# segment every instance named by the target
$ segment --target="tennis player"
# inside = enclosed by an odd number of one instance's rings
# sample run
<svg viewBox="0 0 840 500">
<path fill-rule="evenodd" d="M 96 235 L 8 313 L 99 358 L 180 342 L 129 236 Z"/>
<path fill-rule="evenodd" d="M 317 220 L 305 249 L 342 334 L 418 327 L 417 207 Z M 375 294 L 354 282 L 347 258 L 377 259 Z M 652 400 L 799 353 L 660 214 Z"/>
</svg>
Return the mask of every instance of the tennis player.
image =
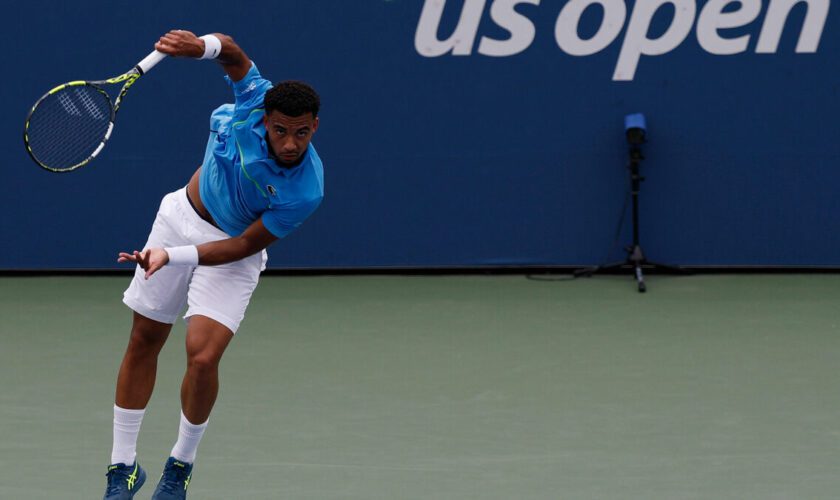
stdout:
<svg viewBox="0 0 840 500">
<path fill-rule="evenodd" d="M 168 56 L 213 59 L 220 63 L 234 94 L 235 104 L 224 104 L 213 111 L 210 120 L 210 133 L 202 164 L 185 187 L 164 196 L 144 250 L 119 254 L 118 262 L 137 262 L 136 274 L 124 295 L 124 303 L 135 312 L 129 343 L 118 374 L 114 409 L 112 461 L 108 469 L 105 499 L 132 499 L 147 477 L 136 459 L 136 443 L 145 409 L 153 391 L 158 356 L 177 317 L 185 307 L 187 365 L 181 388 L 181 415 L 178 435 L 152 499 L 185 499 L 198 447 L 218 392 L 218 364 L 239 326 L 266 260 L 265 247 L 296 229 L 319 205 L 323 196 L 323 166 L 310 140 L 318 127 L 319 96 L 309 85 L 291 80 L 274 85 L 261 77 L 256 66 L 230 36 L 216 34 L 199 37 L 187 31 L 173 30 L 161 37 L 154 47 Z"/>
</svg>

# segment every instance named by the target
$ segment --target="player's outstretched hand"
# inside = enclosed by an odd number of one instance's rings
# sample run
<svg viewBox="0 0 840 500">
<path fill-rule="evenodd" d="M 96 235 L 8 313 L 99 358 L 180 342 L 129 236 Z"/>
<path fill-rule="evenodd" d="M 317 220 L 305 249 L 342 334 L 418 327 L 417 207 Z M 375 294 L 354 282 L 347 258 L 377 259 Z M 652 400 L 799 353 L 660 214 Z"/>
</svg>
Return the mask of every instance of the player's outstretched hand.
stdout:
<svg viewBox="0 0 840 500">
<path fill-rule="evenodd" d="M 132 254 L 121 252 L 119 254 L 118 262 L 122 263 L 129 262 L 135 262 L 146 271 L 145 275 L 145 279 L 149 279 L 156 271 L 160 269 L 169 262 L 169 255 L 163 248 L 151 248 L 140 252 L 135 250 Z"/>
<path fill-rule="evenodd" d="M 155 45 L 155 49 L 170 56 L 177 57 L 185 57 L 198 58 L 204 55 L 204 41 L 198 38 L 194 33 L 183 30 L 172 30 L 161 37 Z"/>
</svg>

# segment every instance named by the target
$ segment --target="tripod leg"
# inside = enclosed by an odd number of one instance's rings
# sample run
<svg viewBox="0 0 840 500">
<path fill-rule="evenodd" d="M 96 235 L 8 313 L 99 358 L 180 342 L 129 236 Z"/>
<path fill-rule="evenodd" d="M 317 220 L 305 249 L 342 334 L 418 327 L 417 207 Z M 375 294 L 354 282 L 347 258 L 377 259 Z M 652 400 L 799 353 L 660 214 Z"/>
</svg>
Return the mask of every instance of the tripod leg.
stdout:
<svg viewBox="0 0 840 500">
<path fill-rule="evenodd" d="M 636 279 L 638 284 L 638 293 L 646 293 L 646 287 L 642 270 L 640 263 L 636 263 L 635 270 Z"/>
</svg>

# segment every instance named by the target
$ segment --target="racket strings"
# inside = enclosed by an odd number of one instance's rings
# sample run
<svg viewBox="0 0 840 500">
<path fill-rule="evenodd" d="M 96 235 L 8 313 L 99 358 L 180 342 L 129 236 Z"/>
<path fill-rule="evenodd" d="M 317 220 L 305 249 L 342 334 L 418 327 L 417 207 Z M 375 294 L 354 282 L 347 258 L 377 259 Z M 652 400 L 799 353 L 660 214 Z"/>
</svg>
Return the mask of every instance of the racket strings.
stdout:
<svg viewBox="0 0 840 500">
<path fill-rule="evenodd" d="M 33 155 L 43 165 L 56 170 L 70 169 L 90 158 L 105 138 L 110 124 L 112 106 L 108 96 L 96 88 L 89 85 L 66 87 L 44 98 L 33 111 L 28 123 L 27 132 L 28 143 Z"/>
</svg>

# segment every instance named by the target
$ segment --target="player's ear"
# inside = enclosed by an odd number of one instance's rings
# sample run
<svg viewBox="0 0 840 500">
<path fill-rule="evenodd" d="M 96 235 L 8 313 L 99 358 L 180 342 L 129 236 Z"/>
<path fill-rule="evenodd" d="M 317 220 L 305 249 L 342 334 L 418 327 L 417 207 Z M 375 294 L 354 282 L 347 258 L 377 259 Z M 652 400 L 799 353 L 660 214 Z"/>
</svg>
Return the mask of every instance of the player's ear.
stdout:
<svg viewBox="0 0 840 500">
<path fill-rule="evenodd" d="M 313 124 L 312 131 L 313 134 L 317 131 L 319 123 L 319 117 L 315 117 Z"/>
</svg>

